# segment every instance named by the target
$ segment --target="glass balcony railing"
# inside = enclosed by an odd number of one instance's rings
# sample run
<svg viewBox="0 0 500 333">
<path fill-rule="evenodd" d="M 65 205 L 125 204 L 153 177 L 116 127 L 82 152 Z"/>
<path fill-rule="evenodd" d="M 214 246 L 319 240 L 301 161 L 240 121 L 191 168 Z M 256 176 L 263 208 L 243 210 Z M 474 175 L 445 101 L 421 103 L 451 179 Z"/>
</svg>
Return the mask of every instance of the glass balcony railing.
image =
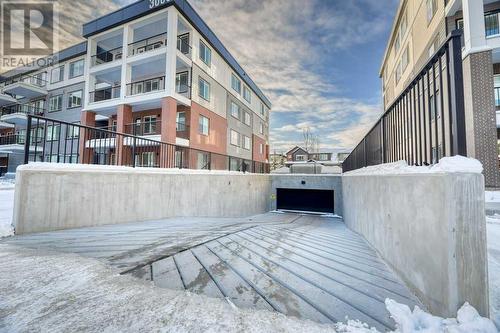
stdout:
<svg viewBox="0 0 500 333">
<path fill-rule="evenodd" d="M 191 45 L 190 44 L 190 34 L 188 33 L 184 33 L 186 34 L 179 35 L 177 39 L 177 48 L 180 52 L 189 57 L 191 57 L 192 49 Z"/>
<path fill-rule="evenodd" d="M 189 83 L 190 79 L 188 70 L 184 72 L 178 73 L 176 75 L 176 86 L 175 84 L 176 89 L 176 93 L 180 94 L 188 98 L 191 98 L 191 87 Z"/>
<path fill-rule="evenodd" d="M 120 89 L 121 91 L 121 86 L 116 86 L 98 89 L 89 93 L 90 97 L 90 101 L 91 103 L 114 99 L 118 98 L 121 96 Z"/>
<path fill-rule="evenodd" d="M 189 136 L 190 132 L 189 130 L 189 126 L 184 123 L 177 122 L 176 125 L 176 137 L 184 139 L 189 140 Z"/>
<path fill-rule="evenodd" d="M 122 59 L 123 55 L 123 50 L 121 46 L 120 47 L 113 49 L 105 51 L 102 51 L 91 57 L 91 62 L 92 66 L 96 66 L 102 64 L 111 62 Z"/>
<path fill-rule="evenodd" d="M 24 83 L 39 87 L 45 87 L 47 84 L 47 82 L 42 74 L 37 74 L 39 75 L 26 75 L 10 79 L 4 82 L 4 88 L 12 84 L 17 83 Z"/>
<path fill-rule="evenodd" d="M 43 115 L 43 114 L 45 110 L 42 108 L 33 105 L 27 104 L 15 104 L 17 105 L 12 105 L 1 108 L 3 109 L 0 111 L 0 115 L 6 115 L 20 113 L 28 115 L 28 114 L 33 115 Z"/>
<path fill-rule="evenodd" d="M 163 47 L 167 46 L 167 33 L 162 33 L 157 35 L 140 40 L 129 44 L 128 47 L 128 55 L 131 56 L 144 53 Z"/>
<path fill-rule="evenodd" d="M 165 76 L 160 76 L 162 77 L 157 77 L 140 81 L 138 81 L 127 84 L 127 96 L 131 96 L 136 95 L 143 94 L 156 91 L 165 90 Z"/>
</svg>

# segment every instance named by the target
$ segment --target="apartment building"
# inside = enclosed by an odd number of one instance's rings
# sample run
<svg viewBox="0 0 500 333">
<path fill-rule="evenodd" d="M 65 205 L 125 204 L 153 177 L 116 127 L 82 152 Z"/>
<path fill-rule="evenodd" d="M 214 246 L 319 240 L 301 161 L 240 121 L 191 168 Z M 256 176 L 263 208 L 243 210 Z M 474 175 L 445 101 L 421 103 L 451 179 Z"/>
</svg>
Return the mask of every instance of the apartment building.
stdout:
<svg viewBox="0 0 500 333">
<path fill-rule="evenodd" d="M 382 83 L 384 109 L 389 110 L 393 104 L 405 91 L 448 39 L 453 30 L 460 30 L 462 34 L 462 53 L 463 99 L 465 114 L 467 156 L 479 159 L 483 163 L 486 185 L 494 187 L 500 186 L 498 139 L 496 128 L 500 126 L 500 117 L 494 113 L 500 109 L 500 38 L 499 23 L 500 1 L 482 0 L 401 0 L 399 5 L 385 53 L 380 71 Z M 449 107 L 445 97 L 439 94 L 445 94 L 449 85 L 448 78 L 441 77 L 440 73 L 445 73 L 446 59 L 440 59 L 430 71 L 436 79 L 423 83 L 422 89 L 426 95 L 429 90 L 429 96 L 424 98 L 431 112 L 431 129 L 433 122 L 439 121 L 444 109 Z M 450 147 L 444 147 L 430 129 L 427 139 L 432 145 L 432 161 L 436 161 L 441 157 L 449 154 Z M 443 120 L 443 131 L 448 135 L 454 135 Z M 441 130 L 436 125 L 436 133 Z M 435 102 L 445 99 L 444 103 Z"/>
<path fill-rule="evenodd" d="M 199 155 L 188 157 L 195 160 L 201 169 L 206 162 L 208 153 L 232 156 L 230 169 L 239 170 L 243 159 L 267 163 L 269 158 L 269 114 L 272 104 L 186 0 L 154 1 L 142 0 L 83 25 L 83 35 L 85 42 L 59 53 L 57 63 L 52 66 L 29 71 L 11 71 L 2 75 L 0 102 L 2 108 L 0 120 L 0 155 L 11 173 L 21 161 L 15 152 L 24 149 L 24 128 L 27 114 L 43 115 L 47 117 L 149 138 L 175 145 L 199 150 Z M 88 147 L 79 140 L 72 140 L 74 147 L 68 148 L 64 157 L 51 155 L 50 160 L 77 159 Z M 136 157 L 139 166 L 157 166 L 161 152 L 150 151 Z M 60 133 L 58 129 L 49 128 L 54 135 L 74 138 L 79 133 Z M 109 151 L 126 149 L 117 141 L 116 146 L 98 147 Z M 114 154 L 99 154 L 94 147 L 95 158 L 113 158 Z M 175 159 L 182 159 L 183 149 L 175 153 Z M 129 161 L 113 161 L 113 164 L 126 165 Z"/>
</svg>

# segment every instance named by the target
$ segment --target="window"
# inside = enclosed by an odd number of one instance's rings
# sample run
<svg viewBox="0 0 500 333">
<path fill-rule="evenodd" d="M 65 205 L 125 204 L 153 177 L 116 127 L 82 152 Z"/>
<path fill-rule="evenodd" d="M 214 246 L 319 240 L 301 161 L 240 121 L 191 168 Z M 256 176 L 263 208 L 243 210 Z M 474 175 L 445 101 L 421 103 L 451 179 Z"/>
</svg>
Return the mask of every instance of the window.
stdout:
<svg viewBox="0 0 500 333">
<path fill-rule="evenodd" d="M 405 71 L 409 63 L 409 47 L 407 46 L 404 51 L 402 57 L 401 66 L 402 64 L 402 74 Z"/>
<path fill-rule="evenodd" d="M 259 130 L 260 134 L 264 134 L 264 125 L 261 121 Z"/>
<path fill-rule="evenodd" d="M 209 118 L 205 117 L 200 115 L 199 120 L 199 132 L 200 134 L 208 136 L 209 134 Z"/>
<path fill-rule="evenodd" d="M 398 32 L 395 38 L 395 52 L 399 52 L 398 51 L 400 48 L 400 36 L 399 32 Z"/>
<path fill-rule="evenodd" d="M 199 77 L 199 96 L 204 99 L 208 101 L 210 101 L 210 84 L 206 81 L 203 78 Z"/>
<path fill-rule="evenodd" d="M 251 103 L 251 93 L 250 89 L 245 86 L 243 88 L 243 98 L 249 103 Z"/>
<path fill-rule="evenodd" d="M 264 103 L 261 102 L 260 107 L 260 112 L 263 117 L 265 114 L 265 107 Z"/>
<path fill-rule="evenodd" d="M 296 155 L 296 161 L 305 161 L 306 157 L 305 155 Z"/>
<path fill-rule="evenodd" d="M 52 112 L 61 111 L 62 109 L 62 103 L 63 97 L 62 95 L 58 95 L 56 96 L 52 96 L 49 101 L 49 110 L 47 111 Z"/>
<path fill-rule="evenodd" d="M 243 148 L 247 150 L 250 150 L 251 148 L 251 139 L 248 137 L 247 136 L 243 136 Z"/>
<path fill-rule="evenodd" d="M 395 77 L 396 84 L 398 83 L 402 75 L 402 69 L 401 62 L 399 62 L 396 68 Z"/>
<path fill-rule="evenodd" d="M 233 130 L 231 130 L 230 133 L 230 141 L 231 145 L 238 146 L 239 148 L 240 144 L 240 134 L 237 132 Z"/>
<path fill-rule="evenodd" d="M 211 49 L 207 47 L 205 43 L 202 43 L 204 42 L 200 40 L 199 48 L 200 50 L 200 58 L 206 65 L 210 66 L 211 64 Z"/>
<path fill-rule="evenodd" d="M 82 104 L 82 100 L 83 92 L 84 91 L 80 90 L 78 91 L 77 91 L 69 93 L 68 100 L 68 108 L 72 108 L 81 106 Z"/>
<path fill-rule="evenodd" d="M 427 12 L 427 21 L 430 22 L 431 22 L 437 10 L 437 1 L 435 0 L 426 0 Z"/>
<path fill-rule="evenodd" d="M 240 94 L 241 94 L 241 81 L 233 74 L 231 74 L 231 86 L 233 90 L 234 90 Z"/>
<path fill-rule="evenodd" d="M 232 116 L 238 119 L 240 119 L 240 110 L 239 106 L 235 103 L 231 101 L 230 110 Z"/>
<path fill-rule="evenodd" d="M 84 74 L 84 59 L 80 60 L 70 63 L 69 72 L 69 79 L 81 76 Z"/>
<path fill-rule="evenodd" d="M 49 125 L 48 127 L 47 125 L 46 140 L 49 141 L 54 141 L 59 139 L 60 127 L 60 125 Z"/>
<path fill-rule="evenodd" d="M 244 123 L 249 126 L 251 126 L 251 117 L 250 113 L 246 112 L 244 114 Z"/>
<path fill-rule="evenodd" d="M 186 130 L 186 116 L 185 112 L 178 112 L 176 115 L 176 131 L 182 132 Z"/>
<path fill-rule="evenodd" d="M 260 154 L 264 154 L 264 144 L 261 143 L 259 146 L 259 152 Z"/>
<path fill-rule="evenodd" d="M 56 83 L 62 81 L 63 81 L 64 77 L 64 65 L 53 69 L 52 68 L 51 77 L 51 83 Z"/>
<path fill-rule="evenodd" d="M 498 107 L 500 107 L 500 75 L 494 75 L 494 89 L 495 101 L 495 105 Z"/>
<path fill-rule="evenodd" d="M 149 134 L 155 134 L 156 132 L 156 123 L 157 117 L 155 116 L 146 116 L 142 119 L 144 119 L 144 135 Z"/>
<path fill-rule="evenodd" d="M 143 152 L 142 155 L 142 166 L 145 167 L 154 167 L 155 165 L 155 160 L 156 154 L 153 152 Z"/>
<path fill-rule="evenodd" d="M 71 139 L 78 138 L 79 136 L 80 129 L 78 126 L 68 125 L 66 129 L 66 137 L 67 139 Z M 78 125 L 80 123 L 75 123 L 75 125 Z"/>
<path fill-rule="evenodd" d="M 486 36 L 490 36 L 499 34 L 500 32 L 499 30 L 498 13 L 494 13 L 496 14 L 489 14 L 485 15 L 485 28 Z"/>
<path fill-rule="evenodd" d="M 197 162 L 197 169 L 203 170 L 205 169 L 209 169 L 210 165 L 209 158 L 209 154 L 207 153 L 202 153 L 200 152 L 196 155 L 198 155 Z"/>
<path fill-rule="evenodd" d="M 400 36 L 402 39 L 405 35 L 407 30 L 407 17 L 406 12 L 405 12 L 402 17 L 400 25 Z"/>
</svg>

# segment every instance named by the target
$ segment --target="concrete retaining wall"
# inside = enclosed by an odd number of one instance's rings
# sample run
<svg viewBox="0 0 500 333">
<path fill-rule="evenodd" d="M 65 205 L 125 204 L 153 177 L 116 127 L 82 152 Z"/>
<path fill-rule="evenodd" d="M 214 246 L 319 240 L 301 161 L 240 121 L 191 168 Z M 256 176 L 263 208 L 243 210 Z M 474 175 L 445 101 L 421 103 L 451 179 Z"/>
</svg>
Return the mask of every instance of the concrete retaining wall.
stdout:
<svg viewBox="0 0 500 333">
<path fill-rule="evenodd" d="M 473 305 L 483 316 L 488 315 L 488 290 L 485 216 L 484 209 L 484 180 L 482 174 L 472 174 L 458 173 L 452 174 L 437 173 L 431 174 L 377 175 L 343 175 L 344 220 L 348 227 L 363 235 L 409 286 L 432 313 L 446 317 L 455 316 L 457 309 L 466 301 Z"/>
<path fill-rule="evenodd" d="M 277 188 L 292 189 L 305 189 L 328 190 L 334 190 L 334 206 L 335 214 L 342 216 L 343 212 L 342 197 L 342 177 L 339 175 L 313 175 L 273 174 L 271 175 L 272 183 L 272 198 L 270 208 L 271 210 L 275 210 L 277 205 Z"/>
<path fill-rule="evenodd" d="M 205 217 L 242 217 L 263 213 L 269 210 L 269 201 L 271 188 L 269 175 L 253 175 L 204 173 L 182 174 L 159 170 L 109 167 L 75 166 L 55 166 L 38 164 L 21 166 L 17 171 L 14 214 L 14 223 L 17 234 L 29 233 L 71 228 L 152 220 L 178 216 Z"/>
</svg>

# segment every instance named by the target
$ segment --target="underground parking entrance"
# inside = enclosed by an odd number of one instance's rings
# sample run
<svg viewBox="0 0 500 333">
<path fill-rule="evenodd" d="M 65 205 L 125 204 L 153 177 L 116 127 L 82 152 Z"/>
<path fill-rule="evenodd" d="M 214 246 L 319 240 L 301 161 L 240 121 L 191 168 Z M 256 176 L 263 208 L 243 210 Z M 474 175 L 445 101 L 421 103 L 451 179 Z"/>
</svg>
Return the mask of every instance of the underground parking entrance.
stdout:
<svg viewBox="0 0 500 333">
<path fill-rule="evenodd" d="M 277 210 L 299 212 L 322 213 L 328 213 L 333 214 L 335 213 L 334 204 L 334 190 L 302 189 L 277 188 Z"/>
</svg>

